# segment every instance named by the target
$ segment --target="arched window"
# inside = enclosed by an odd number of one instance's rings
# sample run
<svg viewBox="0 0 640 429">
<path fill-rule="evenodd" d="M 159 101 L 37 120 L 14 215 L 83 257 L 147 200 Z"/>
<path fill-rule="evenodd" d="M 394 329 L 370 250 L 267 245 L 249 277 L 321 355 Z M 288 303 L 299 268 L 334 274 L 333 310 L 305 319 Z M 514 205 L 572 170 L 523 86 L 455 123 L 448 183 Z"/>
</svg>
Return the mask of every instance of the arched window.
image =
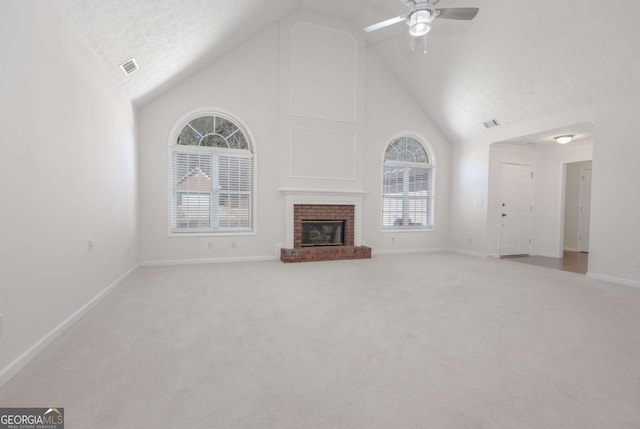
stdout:
<svg viewBox="0 0 640 429">
<path fill-rule="evenodd" d="M 434 165 L 431 157 L 424 145 L 416 138 L 407 134 L 391 140 L 385 151 L 383 173 L 382 225 L 383 229 L 428 229 L 433 227 L 433 175 Z"/>
<path fill-rule="evenodd" d="M 170 228 L 172 233 L 196 233 L 247 232 L 253 230 L 254 183 L 254 155 L 249 135 L 239 121 L 229 115 L 218 112 L 200 112 L 179 122 L 172 133 L 171 156 L 171 187 Z"/>
</svg>

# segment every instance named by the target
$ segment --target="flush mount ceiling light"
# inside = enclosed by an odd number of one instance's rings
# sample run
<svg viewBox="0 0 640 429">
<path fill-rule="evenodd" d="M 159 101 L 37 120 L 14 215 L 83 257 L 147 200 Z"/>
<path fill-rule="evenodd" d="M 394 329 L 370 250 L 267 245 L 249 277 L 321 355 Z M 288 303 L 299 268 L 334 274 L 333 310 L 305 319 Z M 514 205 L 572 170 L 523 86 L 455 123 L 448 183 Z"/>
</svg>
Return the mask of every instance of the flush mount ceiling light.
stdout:
<svg viewBox="0 0 640 429">
<path fill-rule="evenodd" d="M 558 136 L 554 137 L 557 143 L 562 144 L 567 144 L 573 140 L 574 136 L 575 135 L 561 135 L 563 136 Z"/>
</svg>

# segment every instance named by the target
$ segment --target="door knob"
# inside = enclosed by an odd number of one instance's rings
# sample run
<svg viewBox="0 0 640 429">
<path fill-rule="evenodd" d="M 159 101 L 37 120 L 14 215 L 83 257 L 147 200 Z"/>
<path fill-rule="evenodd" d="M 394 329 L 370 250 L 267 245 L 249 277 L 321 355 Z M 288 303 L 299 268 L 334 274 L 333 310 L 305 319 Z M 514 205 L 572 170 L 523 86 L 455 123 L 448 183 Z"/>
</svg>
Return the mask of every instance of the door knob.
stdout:
<svg viewBox="0 0 640 429">
<path fill-rule="evenodd" d="M 502 213 L 502 217 L 506 217 L 508 215 L 506 213 Z"/>
</svg>

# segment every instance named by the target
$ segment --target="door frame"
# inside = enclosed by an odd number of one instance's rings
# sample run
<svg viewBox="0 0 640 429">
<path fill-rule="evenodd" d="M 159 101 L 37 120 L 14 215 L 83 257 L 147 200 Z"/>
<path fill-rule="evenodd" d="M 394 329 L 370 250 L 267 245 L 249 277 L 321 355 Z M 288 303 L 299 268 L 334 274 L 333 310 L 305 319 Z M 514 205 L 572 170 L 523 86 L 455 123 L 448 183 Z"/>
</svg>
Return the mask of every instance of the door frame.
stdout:
<svg viewBox="0 0 640 429">
<path fill-rule="evenodd" d="M 585 226 L 589 232 L 590 225 L 590 219 L 588 225 L 584 225 L 583 213 L 580 209 L 579 216 L 579 223 L 578 232 L 579 236 L 578 243 L 578 251 L 588 253 L 589 249 L 589 245 L 586 246 L 586 250 L 583 250 L 583 245 L 582 238 Z M 580 180 L 579 203 L 579 207 L 581 210 L 583 206 L 584 192 L 584 183 L 582 179 L 586 171 L 590 171 L 590 177 L 589 194 L 591 194 L 592 178 L 592 168 L 586 168 L 582 167 L 584 168 L 580 168 Z M 591 208 L 591 198 L 589 198 L 589 213 Z M 589 235 L 589 242 L 590 240 L 590 233 Z"/>
<path fill-rule="evenodd" d="M 535 164 L 500 161 L 500 193 L 499 195 L 501 203 L 504 201 L 504 186 L 503 165 L 514 165 L 530 167 L 532 172 L 531 187 L 530 204 L 532 208 L 530 218 L 530 241 L 528 246 L 527 255 L 532 255 L 534 229 L 535 209 L 534 205 L 535 197 L 535 178 L 536 174 L 535 169 Z M 502 249 L 502 222 L 501 218 L 502 212 L 502 208 L 501 206 L 497 212 L 498 218 L 497 217 L 498 225 L 498 257 L 504 256 Z"/>
<path fill-rule="evenodd" d="M 561 187 L 559 195 L 560 199 L 558 203 L 559 210 L 558 211 L 558 223 L 559 227 L 558 230 L 559 234 L 557 238 L 557 247 L 558 251 L 557 258 L 563 258 L 564 254 L 564 242 L 565 220 L 566 191 L 567 169 L 568 165 L 571 164 L 591 161 L 593 164 L 593 157 L 588 159 L 567 161 L 562 163 L 560 166 Z"/>
</svg>

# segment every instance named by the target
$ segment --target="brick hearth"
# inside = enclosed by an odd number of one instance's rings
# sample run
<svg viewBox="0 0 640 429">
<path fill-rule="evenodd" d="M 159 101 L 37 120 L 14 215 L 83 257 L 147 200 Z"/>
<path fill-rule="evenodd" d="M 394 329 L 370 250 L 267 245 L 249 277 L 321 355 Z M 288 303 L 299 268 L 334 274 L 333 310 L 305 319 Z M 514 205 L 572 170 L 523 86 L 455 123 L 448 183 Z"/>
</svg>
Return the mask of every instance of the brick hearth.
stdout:
<svg viewBox="0 0 640 429">
<path fill-rule="evenodd" d="M 297 262 L 371 258 L 371 248 L 364 246 L 354 246 L 354 205 L 304 204 L 295 204 L 294 209 L 294 249 L 281 249 L 281 262 Z M 340 221 L 345 220 L 345 229 L 344 234 L 345 246 L 302 247 L 302 220 Z"/>
</svg>

